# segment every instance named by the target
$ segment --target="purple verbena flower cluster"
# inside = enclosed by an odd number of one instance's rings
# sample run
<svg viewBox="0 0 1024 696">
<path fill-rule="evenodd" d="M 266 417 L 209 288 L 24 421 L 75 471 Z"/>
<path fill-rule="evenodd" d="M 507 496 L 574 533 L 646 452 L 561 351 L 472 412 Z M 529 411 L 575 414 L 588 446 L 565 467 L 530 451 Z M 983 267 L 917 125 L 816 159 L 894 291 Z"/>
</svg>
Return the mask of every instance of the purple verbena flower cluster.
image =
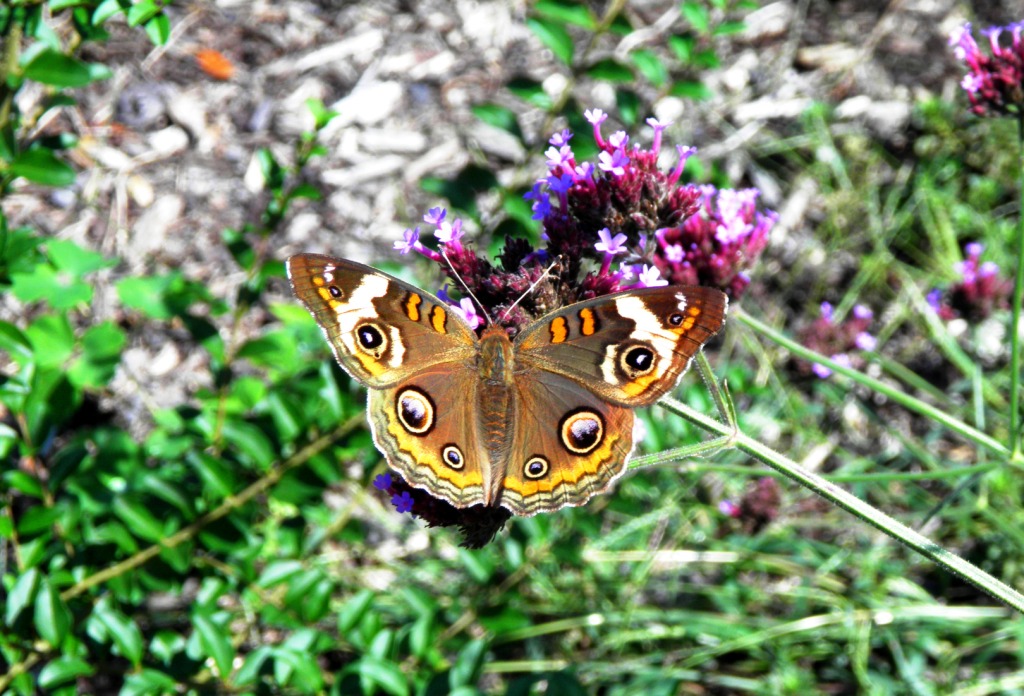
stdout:
<svg viewBox="0 0 1024 696">
<path fill-rule="evenodd" d="M 876 348 L 877 340 L 868 330 L 873 318 L 873 311 L 862 305 L 855 305 L 849 317 L 839 323 L 835 320 L 832 304 L 823 301 L 820 307 L 821 314 L 818 319 L 804 329 L 800 335 L 800 343 L 817 352 L 828 356 L 834 361 L 842 365 L 851 366 L 860 361 L 859 356 L 850 352 L 855 350 L 872 351 Z M 798 363 L 800 371 L 812 373 L 823 380 L 833 374 L 831 369 L 819 363 L 809 365 L 802 361 Z"/>
<path fill-rule="evenodd" d="M 687 159 L 695 153 L 695 148 L 676 146 L 676 165 L 667 173 L 657 168 L 664 130 L 670 125 L 652 118 L 646 121 L 654 132 L 650 149 L 632 142 L 623 130 L 604 138 L 602 127 L 608 116 L 596 108 L 585 112 L 600 150 L 596 162 L 578 160 L 570 143 L 574 133 L 565 129 L 552 136 L 546 155 L 548 171 L 524 197 L 532 202 L 533 217 L 542 223 L 545 248 L 535 249 L 525 239 L 509 238 L 496 266 L 462 243 L 462 220 L 447 221 L 445 209 L 432 208 L 423 220 L 434 227 L 439 252 L 421 244 L 419 227 L 408 230 L 394 246 L 402 255 L 414 250 L 438 263 L 460 288 L 463 282 L 484 307 L 477 309 L 469 299 L 454 301 L 444 290 L 442 295 L 475 329 L 483 326 L 485 311 L 499 324 L 515 331 L 560 306 L 632 288 L 677 284 L 702 284 L 720 288 L 737 300 L 750 282 L 747 272 L 767 244 L 769 231 L 777 219 L 775 212 L 757 209 L 758 190 L 718 190 L 713 187 L 678 183 Z"/>
<path fill-rule="evenodd" d="M 955 57 L 969 68 L 968 74 L 963 78 L 961 85 L 968 93 L 972 111 L 979 116 L 1007 114 L 1021 115 L 1024 104 L 1024 42 L 1020 39 L 1024 23 L 1018 22 L 1005 27 L 991 27 L 982 31 L 982 35 L 988 36 L 991 55 L 984 54 L 971 34 L 971 24 L 967 23 L 952 33 L 948 43 L 953 47 Z M 1009 34 L 1009 45 L 1005 46 L 1000 42 L 1004 34 Z"/>
<path fill-rule="evenodd" d="M 762 477 L 750 485 L 738 503 L 727 499 L 720 501 L 718 508 L 721 513 L 740 521 L 746 534 L 754 534 L 759 532 L 772 521 L 778 517 L 781 505 L 781 489 L 776 479 L 769 477 Z"/>
<path fill-rule="evenodd" d="M 991 261 L 980 262 L 980 258 L 984 250 L 984 245 L 975 241 L 965 246 L 966 259 L 953 265 L 960 278 L 945 290 L 933 289 L 927 296 L 927 301 L 943 320 L 949 321 L 958 318 L 963 318 L 975 322 L 988 317 L 996 308 L 1009 308 L 1012 285 L 1010 280 L 1001 277 L 999 266 Z"/>
</svg>

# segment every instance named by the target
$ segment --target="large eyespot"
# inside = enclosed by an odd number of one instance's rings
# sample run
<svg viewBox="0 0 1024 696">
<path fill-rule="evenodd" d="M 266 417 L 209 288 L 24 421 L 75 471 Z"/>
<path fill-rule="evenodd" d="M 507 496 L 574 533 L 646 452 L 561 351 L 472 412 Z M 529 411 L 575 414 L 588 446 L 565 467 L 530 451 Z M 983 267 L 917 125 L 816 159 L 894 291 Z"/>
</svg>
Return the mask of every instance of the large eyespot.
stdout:
<svg viewBox="0 0 1024 696">
<path fill-rule="evenodd" d="M 598 447 L 603 439 L 604 429 L 603 420 L 598 413 L 585 409 L 578 409 L 570 412 L 562 419 L 559 430 L 563 446 L 572 453 L 578 455 L 586 455 Z"/>
<path fill-rule="evenodd" d="M 460 470 L 464 467 L 465 461 L 462 452 L 457 446 L 451 444 L 445 446 L 442 451 L 442 459 L 446 465 L 455 470 Z"/>
<path fill-rule="evenodd" d="M 645 345 L 631 345 L 622 350 L 619 355 L 619 367 L 629 380 L 634 380 L 652 372 L 656 363 L 656 356 L 653 350 Z"/>
<path fill-rule="evenodd" d="M 528 479 L 535 480 L 546 476 L 550 468 L 548 460 L 542 456 L 536 455 L 528 460 L 524 466 L 524 476 Z"/>
<path fill-rule="evenodd" d="M 435 421 L 435 412 L 433 403 L 426 393 L 415 387 L 407 387 L 398 393 L 396 399 L 396 410 L 400 423 L 409 433 L 420 436 L 426 435 L 433 428 Z"/>
<path fill-rule="evenodd" d="M 378 358 L 383 354 L 387 347 L 387 337 L 382 327 L 375 323 L 368 322 L 357 326 L 355 332 L 359 348 L 368 353 Z"/>
</svg>

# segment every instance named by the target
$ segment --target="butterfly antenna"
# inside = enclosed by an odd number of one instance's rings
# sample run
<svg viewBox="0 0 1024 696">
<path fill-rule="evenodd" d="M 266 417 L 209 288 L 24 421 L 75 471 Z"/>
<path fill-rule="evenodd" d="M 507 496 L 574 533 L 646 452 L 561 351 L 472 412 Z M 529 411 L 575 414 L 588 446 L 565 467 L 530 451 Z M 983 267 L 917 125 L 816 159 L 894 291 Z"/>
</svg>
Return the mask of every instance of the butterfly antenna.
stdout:
<svg viewBox="0 0 1024 696">
<path fill-rule="evenodd" d="M 538 284 L 546 278 L 557 264 L 557 262 L 553 262 L 550 266 L 546 268 L 543 274 L 511 305 L 502 313 L 502 319 L 503 321 L 507 319 L 510 312 L 537 287 Z"/>
<path fill-rule="evenodd" d="M 454 267 L 443 248 L 442 247 L 440 254 L 445 261 L 454 277 L 481 310 L 489 326 L 494 326 L 495 323 L 489 314 L 486 307 L 481 303 L 458 272 Z"/>
</svg>

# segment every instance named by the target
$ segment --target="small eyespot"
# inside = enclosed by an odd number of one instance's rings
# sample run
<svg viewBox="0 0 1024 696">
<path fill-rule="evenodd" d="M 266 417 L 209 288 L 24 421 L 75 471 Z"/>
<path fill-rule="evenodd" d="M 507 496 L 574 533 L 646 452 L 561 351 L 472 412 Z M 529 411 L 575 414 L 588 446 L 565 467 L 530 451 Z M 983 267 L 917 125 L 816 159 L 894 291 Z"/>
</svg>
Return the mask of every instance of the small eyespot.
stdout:
<svg viewBox="0 0 1024 696">
<path fill-rule="evenodd" d="M 442 451 L 442 459 L 446 465 L 453 469 L 458 470 L 462 469 L 465 463 L 461 450 L 456 445 L 446 445 Z"/>
<path fill-rule="evenodd" d="M 683 322 L 684 318 L 682 314 L 678 313 L 673 313 L 669 318 L 669 324 L 672 326 L 680 326 Z"/>
<path fill-rule="evenodd" d="M 386 344 L 386 338 L 380 327 L 375 324 L 363 324 L 355 329 L 357 338 L 360 346 L 364 350 L 368 352 L 375 352 Z"/>
<path fill-rule="evenodd" d="M 654 368 L 656 361 L 655 353 L 649 347 L 642 345 L 634 345 L 626 348 L 620 355 L 620 367 L 625 374 L 630 380 L 634 380 L 651 372 Z"/>
<path fill-rule="evenodd" d="M 338 299 L 342 298 L 344 294 L 340 288 L 335 285 L 331 285 L 327 288 L 329 292 L 333 298 Z"/>
<path fill-rule="evenodd" d="M 427 394 L 414 387 L 408 387 L 399 392 L 396 398 L 396 410 L 400 423 L 409 433 L 420 436 L 426 435 L 434 426 L 434 406 Z"/>
<path fill-rule="evenodd" d="M 563 446 L 570 452 L 577 455 L 584 455 L 588 454 L 598 447 L 603 440 L 604 428 L 602 418 L 598 413 L 584 409 L 580 409 L 571 412 L 564 417 L 559 430 Z"/>
<path fill-rule="evenodd" d="M 546 476 L 550 468 L 549 463 L 545 458 L 538 455 L 531 458 L 524 464 L 524 476 L 528 479 L 535 480 Z"/>
</svg>

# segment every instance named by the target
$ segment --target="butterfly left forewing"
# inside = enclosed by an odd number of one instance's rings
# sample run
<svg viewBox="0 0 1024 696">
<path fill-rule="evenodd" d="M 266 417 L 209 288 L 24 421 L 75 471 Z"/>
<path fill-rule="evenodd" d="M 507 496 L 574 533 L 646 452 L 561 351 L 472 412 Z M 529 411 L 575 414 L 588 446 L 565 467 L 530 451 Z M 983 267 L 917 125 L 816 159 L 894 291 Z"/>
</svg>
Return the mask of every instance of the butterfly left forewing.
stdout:
<svg viewBox="0 0 1024 696">
<path fill-rule="evenodd" d="M 515 341 L 518 363 L 565 376 L 585 386 L 612 403 L 632 408 L 652 404 L 676 385 L 696 353 L 724 325 L 728 304 L 726 295 L 717 289 L 693 286 L 668 286 L 633 290 L 602 297 L 561 308 L 529 326 Z"/>
<path fill-rule="evenodd" d="M 477 339 L 471 329 L 439 299 L 391 276 L 359 263 L 318 254 L 297 254 L 287 260 L 287 270 L 294 292 L 320 325 L 340 365 L 353 377 L 371 388 L 383 388 L 394 384 L 412 373 L 439 363 L 461 363 L 475 357 Z"/>
</svg>

